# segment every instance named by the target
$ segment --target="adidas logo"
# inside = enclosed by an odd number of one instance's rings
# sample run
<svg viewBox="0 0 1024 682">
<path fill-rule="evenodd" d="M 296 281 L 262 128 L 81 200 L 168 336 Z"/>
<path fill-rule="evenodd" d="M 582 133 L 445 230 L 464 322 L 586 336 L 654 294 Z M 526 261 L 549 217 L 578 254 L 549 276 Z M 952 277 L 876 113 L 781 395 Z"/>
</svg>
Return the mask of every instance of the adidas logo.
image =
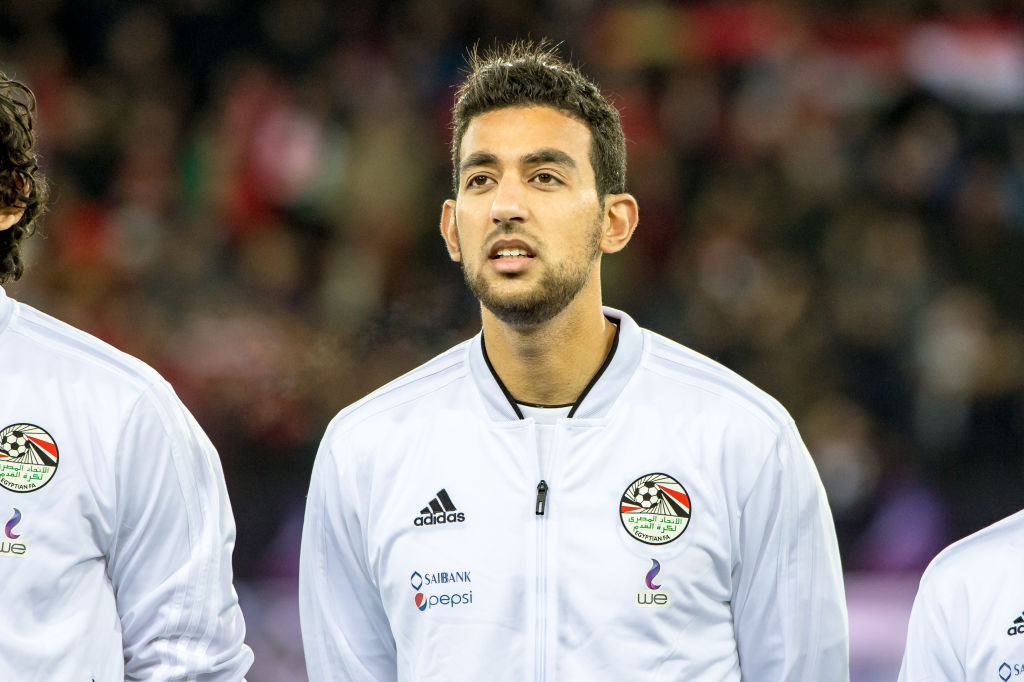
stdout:
<svg viewBox="0 0 1024 682">
<path fill-rule="evenodd" d="M 465 521 L 465 514 L 458 511 L 445 489 L 440 489 L 435 497 L 429 501 L 427 505 L 420 510 L 419 515 L 414 520 L 414 526 L 420 526 L 461 522 Z"/>
<path fill-rule="evenodd" d="M 1022 615 L 1018 616 L 1014 619 L 1013 624 L 1007 629 L 1007 634 L 1011 636 L 1020 634 L 1024 635 L 1024 611 Z"/>
</svg>

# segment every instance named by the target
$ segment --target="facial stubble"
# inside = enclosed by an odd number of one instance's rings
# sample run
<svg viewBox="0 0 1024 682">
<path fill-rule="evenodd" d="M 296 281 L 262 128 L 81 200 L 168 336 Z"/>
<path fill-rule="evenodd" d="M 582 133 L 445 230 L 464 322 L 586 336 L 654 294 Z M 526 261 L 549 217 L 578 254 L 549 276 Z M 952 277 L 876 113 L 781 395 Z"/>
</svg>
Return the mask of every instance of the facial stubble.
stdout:
<svg viewBox="0 0 1024 682">
<path fill-rule="evenodd" d="M 600 245 L 603 217 L 599 214 L 589 231 L 580 257 L 567 260 L 553 267 L 547 267 L 534 287 L 528 291 L 517 295 L 499 294 L 485 276 L 486 261 L 474 272 L 469 272 L 464 259 L 461 264 L 465 280 L 471 291 L 484 307 L 509 326 L 522 329 L 536 327 L 549 321 L 563 311 L 587 285 L 593 272 L 593 267 L 600 255 Z M 507 235 L 516 234 L 516 225 L 501 225 Z M 456 226 L 456 237 L 458 240 L 458 230 Z"/>
</svg>

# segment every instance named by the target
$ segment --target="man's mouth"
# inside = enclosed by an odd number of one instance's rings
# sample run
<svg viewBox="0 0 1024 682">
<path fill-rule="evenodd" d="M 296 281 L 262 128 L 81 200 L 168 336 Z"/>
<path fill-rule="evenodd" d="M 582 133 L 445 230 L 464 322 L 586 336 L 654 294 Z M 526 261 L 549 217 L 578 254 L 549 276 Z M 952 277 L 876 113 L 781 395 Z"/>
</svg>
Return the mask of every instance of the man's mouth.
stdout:
<svg viewBox="0 0 1024 682">
<path fill-rule="evenodd" d="M 527 244 L 520 240 L 502 239 L 494 243 L 491 248 L 488 255 L 491 260 L 510 259 L 534 258 L 535 254 Z"/>
<path fill-rule="evenodd" d="M 492 259 L 511 258 L 530 258 L 534 256 L 531 253 L 525 249 L 521 248 L 503 248 L 497 250 L 495 254 L 491 257 Z"/>
<path fill-rule="evenodd" d="M 488 253 L 488 257 L 495 271 L 507 276 L 518 276 L 529 270 L 537 255 L 526 242 L 518 239 L 498 239 L 491 247 Z"/>
</svg>

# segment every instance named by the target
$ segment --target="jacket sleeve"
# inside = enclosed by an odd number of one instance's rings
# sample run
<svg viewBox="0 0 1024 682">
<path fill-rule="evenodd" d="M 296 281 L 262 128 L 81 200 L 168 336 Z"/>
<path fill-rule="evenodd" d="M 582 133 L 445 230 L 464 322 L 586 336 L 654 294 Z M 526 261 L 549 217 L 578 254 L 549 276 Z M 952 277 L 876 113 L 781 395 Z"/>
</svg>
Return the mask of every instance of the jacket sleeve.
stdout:
<svg viewBox="0 0 1024 682">
<path fill-rule="evenodd" d="M 964 647 L 957 646 L 955 641 L 962 639 L 964 629 L 970 621 L 966 618 L 950 618 L 955 613 L 964 614 L 968 611 L 951 605 L 948 610 L 943 602 L 963 592 L 946 584 L 942 590 L 936 587 L 934 563 L 923 576 L 911 611 L 906 644 L 898 682 L 963 682 L 966 678 L 965 662 L 960 657 Z"/>
<path fill-rule="evenodd" d="M 329 446 L 330 432 L 322 445 L 315 464 L 306 508 L 300 559 L 299 599 L 301 627 L 308 674 L 310 682 L 387 682 L 397 679 L 396 646 L 377 586 L 372 579 L 366 548 L 364 529 L 358 514 L 360 494 L 352 471 L 342 466 Z"/>
<path fill-rule="evenodd" d="M 843 582 L 835 530 L 823 488 L 811 458 L 799 436 L 791 421 L 779 434 L 773 451 L 764 463 L 740 512 L 739 559 L 734 565 L 733 616 L 743 679 L 788 681 L 827 680 L 834 682 L 849 680 L 848 623 Z"/>
<path fill-rule="evenodd" d="M 215 448 L 167 384 L 163 382 L 152 385 L 134 404 L 117 445 L 114 471 L 116 496 L 112 545 L 108 552 L 108 568 L 121 624 L 126 681 L 194 680 L 204 682 L 239 682 L 250 667 L 254 655 L 244 643 L 245 627 L 232 581 L 231 559 L 235 530 L 221 467 Z"/>
</svg>

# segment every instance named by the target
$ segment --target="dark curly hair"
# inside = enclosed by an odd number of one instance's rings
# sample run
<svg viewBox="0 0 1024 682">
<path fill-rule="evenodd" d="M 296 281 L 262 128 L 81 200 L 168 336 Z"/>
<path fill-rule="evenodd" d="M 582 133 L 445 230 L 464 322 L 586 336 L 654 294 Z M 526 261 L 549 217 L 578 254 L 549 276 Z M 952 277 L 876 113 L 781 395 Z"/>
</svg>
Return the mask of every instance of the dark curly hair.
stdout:
<svg viewBox="0 0 1024 682">
<path fill-rule="evenodd" d="M 21 242 L 34 231 L 34 220 L 45 211 L 48 195 L 48 184 L 39 170 L 36 155 L 33 150 L 35 139 L 33 124 L 36 102 L 32 91 L 25 85 L 8 77 L 0 72 L 0 162 L 0 207 L 24 207 L 25 211 L 18 223 L 8 229 L 0 231 L 0 283 L 19 278 L 24 269 L 21 253 Z"/>
<path fill-rule="evenodd" d="M 536 41 L 516 41 L 504 47 L 494 47 L 481 56 L 475 46 L 467 57 L 469 74 L 457 91 L 452 114 L 453 135 L 451 148 L 453 167 L 453 189 L 457 195 L 459 186 L 458 169 L 462 138 L 473 117 L 495 110 L 508 107 L 538 105 L 551 107 L 587 125 L 592 137 L 590 160 L 595 172 L 597 192 L 602 201 L 607 194 L 626 192 L 626 160 L 625 139 L 618 110 L 601 94 L 598 87 L 574 66 L 560 58 L 556 52 L 557 47 L 546 40 Z"/>
</svg>

